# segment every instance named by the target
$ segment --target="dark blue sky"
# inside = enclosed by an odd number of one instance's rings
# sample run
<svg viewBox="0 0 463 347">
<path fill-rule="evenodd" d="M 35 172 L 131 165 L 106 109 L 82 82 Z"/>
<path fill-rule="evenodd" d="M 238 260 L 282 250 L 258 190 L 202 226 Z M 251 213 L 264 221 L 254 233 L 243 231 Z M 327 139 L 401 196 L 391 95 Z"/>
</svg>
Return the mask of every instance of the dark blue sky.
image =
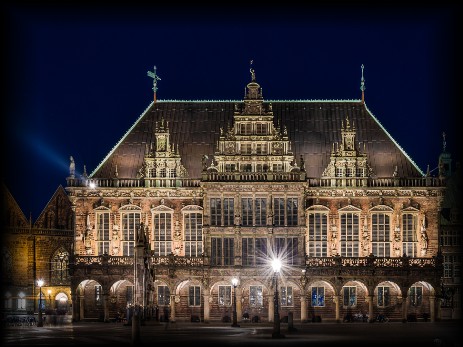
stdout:
<svg viewBox="0 0 463 347">
<path fill-rule="evenodd" d="M 158 99 L 242 100 L 244 87 L 249 80 L 249 61 L 253 58 L 257 79 L 263 88 L 264 99 L 360 99 L 361 64 L 365 64 L 366 104 L 387 130 L 424 172 L 428 163 L 434 169 L 442 147 L 442 131 L 447 132 L 447 148 L 455 159 L 459 157 L 456 104 L 460 96 L 458 82 L 461 39 L 457 22 L 462 19 L 460 7 L 447 5 L 416 8 L 410 5 L 385 7 L 362 4 L 336 5 L 327 6 L 281 7 L 248 6 L 207 10 L 203 7 L 110 6 L 2 5 L 4 75 L 3 148 L 3 179 L 26 215 L 36 219 L 58 186 L 66 184 L 70 155 L 74 156 L 78 172 L 86 164 L 88 173 L 92 172 L 152 100 L 152 81 L 146 74 L 156 64 L 161 80 L 158 84 Z"/>
</svg>

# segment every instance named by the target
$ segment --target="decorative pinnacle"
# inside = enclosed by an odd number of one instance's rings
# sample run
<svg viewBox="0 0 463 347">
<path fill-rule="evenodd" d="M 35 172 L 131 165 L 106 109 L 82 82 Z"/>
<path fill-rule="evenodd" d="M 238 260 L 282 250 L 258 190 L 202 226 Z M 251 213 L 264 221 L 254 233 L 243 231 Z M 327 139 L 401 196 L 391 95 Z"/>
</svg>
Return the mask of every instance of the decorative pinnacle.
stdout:
<svg viewBox="0 0 463 347">
<path fill-rule="evenodd" d="M 442 133 L 443 139 L 443 152 L 447 151 L 446 150 L 446 136 L 445 132 Z"/>
</svg>

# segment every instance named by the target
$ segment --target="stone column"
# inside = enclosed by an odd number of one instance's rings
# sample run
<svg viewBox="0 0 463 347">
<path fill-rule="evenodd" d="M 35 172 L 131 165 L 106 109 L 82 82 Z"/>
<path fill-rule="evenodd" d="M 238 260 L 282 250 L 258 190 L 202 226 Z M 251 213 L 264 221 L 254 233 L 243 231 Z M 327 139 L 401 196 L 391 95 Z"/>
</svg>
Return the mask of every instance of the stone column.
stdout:
<svg viewBox="0 0 463 347">
<path fill-rule="evenodd" d="M 304 294 L 302 294 L 300 298 L 301 306 L 301 322 L 306 322 L 307 320 L 307 310 L 306 295 Z"/>
<path fill-rule="evenodd" d="M 109 322 L 109 294 L 107 293 L 105 293 L 101 296 L 103 296 L 103 302 L 104 318 L 104 322 Z"/>
<path fill-rule="evenodd" d="M 242 299 L 241 291 L 239 290 L 237 290 L 236 295 L 236 302 L 237 320 L 239 322 L 241 322 L 242 318 L 242 304 L 241 297 Z"/>
<path fill-rule="evenodd" d="M 272 291 L 272 294 L 268 295 L 268 320 L 269 322 L 273 322 L 274 320 L 274 302 L 273 297 L 274 299 L 274 294 Z"/>
<path fill-rule="evenodd" d="M 431 322 L 435 322 L 436 315 L 435 310 L 436 303 L 435 296 L 431 296 L 429 297 L 430 311 L 430 320 Z"/>
<path fill-rule="evenodd" d="M 402 304 L 402 318 L 405 323 L 407 320 L 408 310 L 409 298 L 407 297 L 403 297 Z"/>
<path fill-rule="evenodd" d="M 369 310 L 368 314 L 369 320 L 370 322 L 375 320 L 374 314 L 373 311 L 373 303 L 374 295 L 368 295 L 368 300 Z"/>
<path fill-rule="evenodd" d="M 204 295 L 204 305 L 203 310 L 204 310 L 203 315 L 204 317 L 203 316 L 204 323 L 209 323 L 210 315 L 210 305 L 209 301 L 210 297 L 209 293 L 205 294 Z"/>
<path fill-rule="evenodd" d="M 84 297 L 85 296 L 81 295 L 79 297 L 79 306 L 80 314 L 79 312 L 80 318 L 80 320 L 83 320 L 85 318 L 84 311 L 84 301 L 85 303 Z"/>
<path fill-rule="evenodd" d="M 335 318 L 336 322 L 340 322 L 340 295 L 334 295 L 335 309 Z"/>
<path fill-rule="evenodd" d="M 175 301 L 176 295 L 172 294 L 170 296 L 170 317 L 169 321 L 173 323 L 175 323 Z"/>
</svg>

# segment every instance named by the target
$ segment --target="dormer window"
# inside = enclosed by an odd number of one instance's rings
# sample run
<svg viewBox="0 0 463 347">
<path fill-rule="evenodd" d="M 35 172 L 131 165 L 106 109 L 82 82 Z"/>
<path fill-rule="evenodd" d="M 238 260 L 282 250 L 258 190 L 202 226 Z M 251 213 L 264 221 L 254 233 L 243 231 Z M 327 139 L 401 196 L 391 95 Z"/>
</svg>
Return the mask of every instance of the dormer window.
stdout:
<svg viewBox="0 0 463 347">
<path fill-rule="evenodd" d="M 250 143 L 244 143 L 246 144 L 241 144 L 241 154 L 251 154 L 252 150 L 252 144 Z"/>
<path fill-rule="evenodd" d="M 240 135 L 250 135 L 252 132 L 252 124 L 248 123 L 243 123 L 241 124 L 240 125 Z"/>
<path fill-rule="evenodd" d="M 267 130 L 268 128 L 266 123 L 257 123 L 256 126 L 256 134 L 259 135 L 265 135 L 267 134 Z"/>
</svg>

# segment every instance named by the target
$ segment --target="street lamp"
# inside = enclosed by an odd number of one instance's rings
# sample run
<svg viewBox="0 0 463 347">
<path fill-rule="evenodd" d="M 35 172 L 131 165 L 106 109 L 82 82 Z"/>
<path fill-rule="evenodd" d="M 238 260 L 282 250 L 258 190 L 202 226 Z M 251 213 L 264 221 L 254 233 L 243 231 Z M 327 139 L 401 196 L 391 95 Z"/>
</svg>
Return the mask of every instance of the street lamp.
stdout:
<svg viewBox="0 0 463 347">
<path fill-rule="evenodd" d="M 237 278 L 233 278 L 232 280 L 233 288 L 233 322 L 231 326 L 234 327 L 241 327 L 239 326 L 241 325 L 237 324 L 237 320 L 236 301 L 236 288 L 238 283 L 238 279 Z"/>
<path fill-rule="evenodd" d="M 275 287 L 274 296 L 274 323 L 273 327 L 272 338 L 281 338 L 285 337 L 284 335 L 280 333 L 280 325 L 279 306 L 278 283 L 278 277 L 281 267 L 281 260 L 276 258 L 272 260 L 272 267 L 274 271 L 274 283 Z"/>
<path fill-rule="evenodd" d="M 38 320 L 37 327 L 43 327 L 42 312 L 42 293 L 41 289 L 44 283 L 44 279 L 40 279 L 36 281 L 39 288 L 39 299 L 38 316 Z"/>
</svg>

